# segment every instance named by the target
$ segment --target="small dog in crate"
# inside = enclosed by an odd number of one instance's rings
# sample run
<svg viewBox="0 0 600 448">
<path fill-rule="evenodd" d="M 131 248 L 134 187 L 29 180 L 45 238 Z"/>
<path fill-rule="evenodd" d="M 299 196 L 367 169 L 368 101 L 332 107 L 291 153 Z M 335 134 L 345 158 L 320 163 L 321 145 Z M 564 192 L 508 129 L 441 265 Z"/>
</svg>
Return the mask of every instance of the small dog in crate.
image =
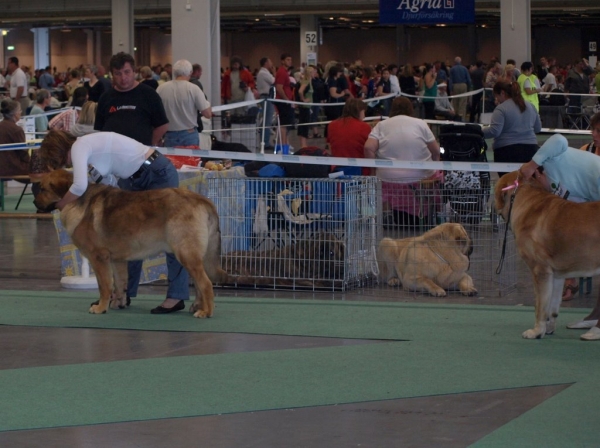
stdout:
<svg viewBox="0 0 600 448">
<path fill-rule="evenodd" d="M 231 252 L 222 257 L 223 268 L 229 273 L 227 284 L 274 286 L 304 286 L 322 288 L 327 288 L 333 286 L 333 282 L 343 280 L 343 270 L 345 251 L 344 244 L 333 234 L 326 232 L 322 232 L 279 248 L 259 251 L 239 251 Z"/>
<path fill-rule="evenodd" d="M 469 268 L 472 249 L 471 239 L 462 225 L 457 223 L 444 223 L 428 231 L 421 236 L 399 239 L 383 238 L 379 244 L 377 257 L 381 278 L 390 286 L 402 285 L 403 289 L 409 291 L 427 292 L 434 296 L 441 297 L 447 295 L 446 289 L 457 286 L 462 294 L 468 296 L 476 295 L 477 291 L 470 276 L 466 272 Z"/>
</svg>

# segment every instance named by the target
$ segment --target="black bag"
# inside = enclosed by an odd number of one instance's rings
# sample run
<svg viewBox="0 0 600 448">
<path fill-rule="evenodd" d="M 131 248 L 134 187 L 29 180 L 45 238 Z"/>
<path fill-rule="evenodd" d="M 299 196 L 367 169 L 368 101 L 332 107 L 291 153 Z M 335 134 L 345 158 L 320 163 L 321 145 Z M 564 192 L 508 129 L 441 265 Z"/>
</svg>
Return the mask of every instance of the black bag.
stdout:
<svg viewBox="0 0 600 448">
<path fill-rule="evenodd" d="M 300 178 L 320 178 L 327 177 L 331 171 L 331 165 L 319 165 L 296 163 L 282 163 L 281 166 L 285 169 L 287 177 Z M 317 147 L 305 147 L 295 152 L 294 155 L 305 156 L 310 156 L 325 157 L 329 156 L 324 149 Z"/>
<path fill-rule="evenodd" d="M 449 203 L 452 209 L 458 216 L 461 222 L 476 224 L 480 222 L 485 212 L 490 186 L 490 172 L 466 171 L 446 171 L 444 178 L 444 203 Z M 475 124 L 450 124 L 441 126 L 439 136 L 440 146 L 445 149 L 440 158 L 445 161 L 478 162 L 487 162 L 487 145 L 481 127 Z"/>
</svg>

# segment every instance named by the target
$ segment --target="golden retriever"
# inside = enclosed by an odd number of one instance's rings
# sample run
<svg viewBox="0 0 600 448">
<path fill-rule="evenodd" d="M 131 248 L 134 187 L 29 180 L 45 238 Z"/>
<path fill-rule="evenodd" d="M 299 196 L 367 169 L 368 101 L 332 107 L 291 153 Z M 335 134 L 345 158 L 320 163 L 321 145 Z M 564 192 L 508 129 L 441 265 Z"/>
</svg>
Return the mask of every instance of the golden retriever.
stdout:
<svg viewBox="0 0 600 448">
<path fill-rule="evenodd" d="M 253 251 L 237 251 L 226 254 L 223 258 L 223 265 L 229 276 L 227 283 L 244 285 L 328 287 L 333 286 L 332 282 L 343 280 L 344 250 L 344 244 L 332 234 L 327 232 L 321 232 L 283 247 L 269 250 Z"/>
<path fill-rule="evenodd" d="M 392 287 L 401 284 L 404 290 L 423 291 L 439 297 L 448 295 L 445 290 L 457 286 L 463 295 L 472 296 L 477 294 L 477 290 L 474 286 L 472 278 L 466 273 L 469 267 L 470 261 L 469 257 L 472 252 L 472 245 L 471 240 L 463 226 L 457 223 L 444 223 L 417 237 L 399 239 L 383 238 L 379 244 L 377 257 L 382 280 Z"/>
<path fill-rule="evenodd" d="M 98 279 L 100 298 L 98 303 L 92 305 L 89 311 L 94 314 L 106 313 L 109 303 L 112 309 L 125 307 L 124 291 L 127 281 L 127 261 L 143 259 L 163 251 L 173 253 L 193 278 L 196 290 L 196 298 L 189 311 L 199 318 L 212 317 L 214 309 L 214 297 L 212 281 L 219 282 L 228 276 L 220 267 L 221 236 L 217 211 L 213 203 L 205 197 L 185 189 L 171 188 L 137 192 L 125 191 L 105 185 L 90 185 L 82 196 L 65 206 L 61 213 L 61 220 L 72 241 L 89 261 Z M 35 200 L 36 207 L 44 207 L 57 202 L 65 195 L 73 181 L 72 173 L 62 170 L 56 170 L 45 175 L 40 182 L 40 191 Z"/>
<path fill-rule="evenodd" d="M 535 297 L 535 326 L 521 334 L 526 339 L 540 338 L 553 333 L 561 302 L 564 279 L 575 277 L 590 277 L 600 273 L 600 227 L 597 223 L 600 219 L 600 202 L 577 203 L 565 200 L 549 192 L 539 181 L 532 179 L 519 185 L 515 194 L 515 189 L 502 190 L 514 184 L 519 173 L 515 171 L 501 177 L 495 188 L 495 205 L 499 214 L 507 221 L 509 214 L 511 199 L 514 195 L 509 224 L 514 234 L 518 252 L 532 273 Z"/>
</svg>

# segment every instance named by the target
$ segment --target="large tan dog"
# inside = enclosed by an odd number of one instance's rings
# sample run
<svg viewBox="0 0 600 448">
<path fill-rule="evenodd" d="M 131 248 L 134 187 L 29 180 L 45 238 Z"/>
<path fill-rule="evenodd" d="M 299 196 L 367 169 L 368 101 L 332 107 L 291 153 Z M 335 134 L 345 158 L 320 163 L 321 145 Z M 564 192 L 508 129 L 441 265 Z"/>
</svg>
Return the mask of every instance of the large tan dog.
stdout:
<svg viewBox="0 0 600 448">
<path fill-rule="evenodd" d="M 111 309 L 125 306 L 124 292 L 127 280 L 127 260 L 140 260 L 163 251 L 173 253 L 193 278 L 196 290 L 196 298 L 190 309 L 197 318 L 212 317 L 214 309 L 214 295 L 211 281 L 222 282 L 228 276 L 220 267 L 220 250 L 221 238 L 217 211 L 212 202 L 205 197 L 184 189 L 171 188 L 138 192 L 130 192 L 103 185 L 90 185 L 84 195 L 64 207 L 61 213 L 61 220 L 73 242 L 90 262 L 98 280 L 100 295 L 99 303 L 91 306 L 90 313 L 98 314 L 106 312 L 110 300 Z M 41 191 L 35 201 L 37 207 L 44 207 L 57 202 L 65 195 L 73 181 L 72 174 L 64 170 L 56 170 L 44 176 L 40 183 Z"/>
<path fill-rule="evenodd" d="M 547 191 L 537 180 L 533 179 L 519 185 L 516 191 L 512 189 L 502 191 L 506 187 L 513 185 L 519 173 L 513 172 L 505 175 L 500 179 L 495 188 L 495 204 L 499 214 L 507 221 L 509 215 L 510 199 L 514 195 L 514 201 L 510 215 L 510 226 L 514 234 L 518 252 L 531 271 L 533 278 L 535 297 L 535 327 L 524 332 L 523 337 L 528 339 L 541 338 L 546 334 L 553 334 L 561 301 L 564 279 L 574 277 L 589 277 L 600 273 L 600 225 L 600 202 L 576 203 L 565 200 Z"/>
<path fill-rule="evenodd" d="M 471 240 L 463 226 L 457 223 L 444 223 L 417 237 L 399 239 L 383 238 L 379 244 L 378 253 L 378 261 L 381 279 L 391 286 L 402 284 L 403 290 L 424 291 L 439 297 L 447 295 L 446 289 L 457 286 L 463 295 L 471 296 L 478 294 L 472 279 L 466 272 L 470 263 L 469 256 L 472 252 Z"/>
</svg>

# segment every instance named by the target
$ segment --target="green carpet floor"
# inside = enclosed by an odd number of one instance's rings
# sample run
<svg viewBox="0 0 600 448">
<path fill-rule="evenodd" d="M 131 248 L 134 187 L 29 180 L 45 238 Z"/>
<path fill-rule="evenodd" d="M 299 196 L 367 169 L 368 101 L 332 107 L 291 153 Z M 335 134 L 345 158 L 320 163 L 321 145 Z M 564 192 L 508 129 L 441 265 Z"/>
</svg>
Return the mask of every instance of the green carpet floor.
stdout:
<svg viewBox="0 0 600 448">
<path fill-rule="evenodd" d="M 564 323 L 583 316 L 586 310 L 564 310 L 556 335 L 535 341 L 522 340 L 520 334 L 534 322 L 533 309 L 524 307 L 336 302 L 297 300 L 218 298 L 215 317 L 201 321 L 184 312 L 166 316 L 150 316 L 147 310 L 161 302 L 158 296 L 138 297 L 130 309 L 96 316 L 87 314 L 88 305 L 97 295 L 87 292 L 36 293 L 21 291 L 0 291 L 0 325 L 112 328 L 169 331 L 237 332 L 357 338 L 390 339 L 384 344 L 179 357 L 5 370 L 0 375 L 0 431 L 218 414 L 472 392 L 568 383 L 574 385 L 475 444 L 479 447 L 536 446 L 596 446 L 593 431 L 597 418 L 590 410 L 600 397 L 595 384 L 595 368 L 600 364 L 596 355 L 600 345 L 578 340 L 581 331 L 565 330 Z M 180 377 L 180 386 L 165 391 L 161 386 L 165 377 Z"/>
</svg>

